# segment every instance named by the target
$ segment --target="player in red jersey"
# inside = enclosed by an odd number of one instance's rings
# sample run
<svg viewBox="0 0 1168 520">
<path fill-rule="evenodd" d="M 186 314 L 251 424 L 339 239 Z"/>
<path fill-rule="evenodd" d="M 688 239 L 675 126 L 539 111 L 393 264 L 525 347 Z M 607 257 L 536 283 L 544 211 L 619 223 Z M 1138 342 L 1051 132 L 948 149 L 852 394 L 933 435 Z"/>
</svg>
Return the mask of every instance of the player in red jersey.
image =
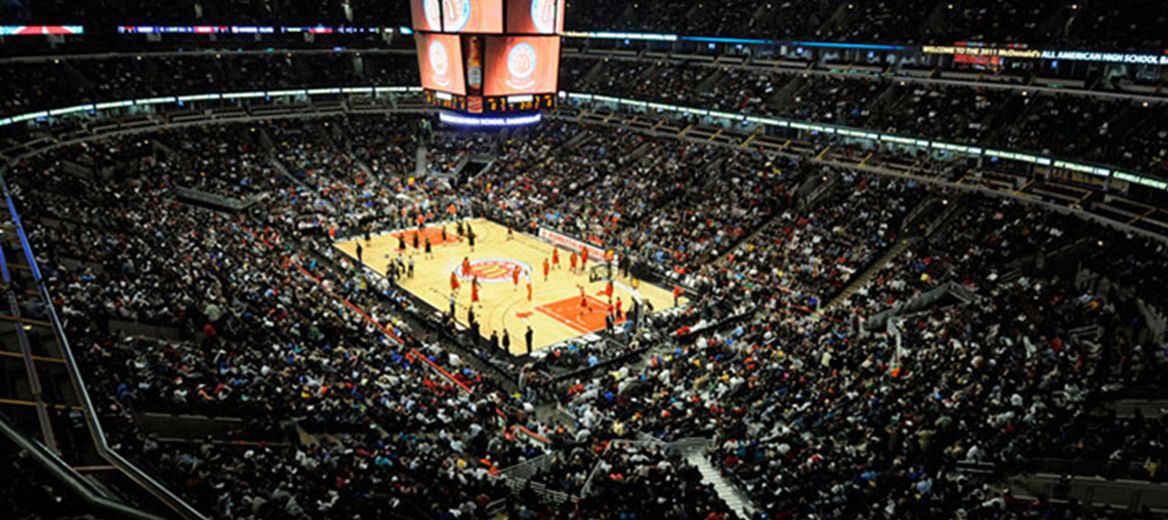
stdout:
<svg viewBox="0 0 1168 520">
<path fill-rule="evenodd" d="M 580 291 L 580 302 L 579 306 L 578 319 L 582 317 L 586 312 L 590 311 L 585 290 L 583 285 L 576 284 Z"/>
</svg>

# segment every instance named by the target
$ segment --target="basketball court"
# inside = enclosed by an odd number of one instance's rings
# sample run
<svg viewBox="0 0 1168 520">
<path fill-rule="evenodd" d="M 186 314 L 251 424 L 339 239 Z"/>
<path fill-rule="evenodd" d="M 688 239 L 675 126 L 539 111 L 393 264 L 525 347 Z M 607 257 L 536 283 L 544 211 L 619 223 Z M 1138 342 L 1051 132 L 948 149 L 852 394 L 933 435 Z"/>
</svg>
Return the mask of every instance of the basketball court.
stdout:
<svg viewBox="0 0 1168 520">
<path fill-rule="evenodd" d="M 403 261 L 415 260 L 414 276 L 397 278 L 398 285 L 441 312 L 448 313 L 452 294 L 455 298 L 456 320 L 467 328 L 474 278 L 479 282 L 479 303 L 473 307 L 483 339 L 497 331 L 501 344 L 504 330 L 510 333 L 510 354 L 526 354 L 525 333 L 529 325 L 533 332 L 533 351 L 604 329 L 609 306 L 605 279 L 590 281 L 588 271 L 604 262 L 596 253 L 589 254 L 588 270 L 569 271 L 572 240 L 552 233 L 550 239 L 515 231 L 510 239 L 504 226 L 482 218 L 468 220 L 475 233 L 475 247 L 472 253 L 468 240 L 459 237 L 453 224 L 446 224 L 446 241 L 442 239 L 442 223 L 428 226 L 418 238 L 419 247 L 413 247 L 417 228 L 374 235 L 366 242 L 363 237 L 337 242 L 334 246 L 355 259 L 358 242 L 363 247 L 363 263 L 384 277 L 390 263 L 401 254 Z M 655 312 L 673 307 L 672 290 L 613 274 L 613 307 L 619 298 L 624 315 L 631 311 L 635 298 L 650 303 Z M 554 242 L 559 244 L 559 268 L 552 266 L 546 282 L 543 273 L 544 259 L 552 263 Z M 426 237 L 431 241 L 432 259 L 424 253 Z M 460 289 L 452 291 L 452 274 L 456 277 Z M 399 250 L 401 237 L 406 242 L 405 252 Z M 527 285 L 530 280 L 532 296 L 529 302 Z M 518 284 L 514 283 L 516 269 L 520 272 Z M 470 266 L 464 273 L 464 258 Z M 624 323 L 624 316 L 616 324 Z"/>
</svg>

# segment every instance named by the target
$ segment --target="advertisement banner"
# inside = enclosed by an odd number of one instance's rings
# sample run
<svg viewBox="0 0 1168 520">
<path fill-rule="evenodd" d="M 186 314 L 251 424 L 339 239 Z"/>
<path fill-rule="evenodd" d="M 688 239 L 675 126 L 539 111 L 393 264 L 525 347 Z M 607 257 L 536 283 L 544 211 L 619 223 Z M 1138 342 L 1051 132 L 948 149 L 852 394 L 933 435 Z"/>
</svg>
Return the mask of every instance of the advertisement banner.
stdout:
<svg viewBox="0 0 1168 520">
<path fill-rule="evenodd" d="M 431 31 L 436 32 L 441 31 L 441 11 L 440 0 L 410 0 L 412 26 L 415 31 Z"/>
<path fill-rule="evenodd" d="M 560 40 L 558 36 L 545 37 L 522 36 L 518 37 L 488 37 L 486 49 L 486 70 L 484 96 L 507 96 L 521 94 L 539 94 L 556 92 L 558 79 L 560 52 Z"/>
<path fill-rule="evenodd" d="M 422 86 L 427 89 L 444 92 L 456 95 L 467 95 L 462 63 L 462 56 L 459 36 L 454 35 L 418 33 L 415 35 Z"/>
<path fill-rule="evenodd" d="M 551 35 L 559 33 L 562 29 L 563 19 L 563 0 L 507 0 L 506 33 L 511 34 L 542 35 Z"/>
<path fill-rule="evenodd" d="M 570 251 L 580 252 L 584 249 L 588 250 L 590 259 L 596 259 L 596 261 L 602 261 L 605 257 L 605 249 L 586 242 L 583 242 L 563 234 L 544 227 L 539 227 L 538 237 L 554 246 L 563 248 Z"/>
<path fill-rule="evenodd" d="M 443 32 L 450 33 L 484 33 L 499 34 L 503 32 L 503 0 L 441 0 Z"/>
</svg>

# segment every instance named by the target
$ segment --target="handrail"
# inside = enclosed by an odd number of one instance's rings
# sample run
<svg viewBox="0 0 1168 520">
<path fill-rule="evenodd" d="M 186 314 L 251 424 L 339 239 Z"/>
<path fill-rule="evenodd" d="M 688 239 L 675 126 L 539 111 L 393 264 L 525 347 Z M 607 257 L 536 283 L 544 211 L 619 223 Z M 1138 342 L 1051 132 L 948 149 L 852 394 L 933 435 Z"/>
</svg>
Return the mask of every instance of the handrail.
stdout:
<svg viewBox="0 0 1168 520">
<path fill-rule="evenodd" d="M 132 480 L 185 519 L 204 520 L 208 518 L 202 514 L 111 448 L 106 441 L 105 435 L 77 364 L 47 288 L 17 211 L 9 187 L 1 174 L 0 177 L 0 189 L 9 207 L 15 228 L 39 293 L 44 302 L 48 320 L 59 345 L 71 380 L 77 391 L 96 448 L 100 455 Z"/>
<path fill-rule="evenodd" d="M 50 473 L 88 504 L 96 508 L 107 511 L 118 516 L 143 520 L 162 520 L 157 516 L 109 499 L 102 496 L 97 489 L 55 454 L 40 444 L 27 438 L 9 424 L 7 419 L 0 414 L 0 432 L 6 437 L 40 463 L 43 468 Z"/>
</svg>

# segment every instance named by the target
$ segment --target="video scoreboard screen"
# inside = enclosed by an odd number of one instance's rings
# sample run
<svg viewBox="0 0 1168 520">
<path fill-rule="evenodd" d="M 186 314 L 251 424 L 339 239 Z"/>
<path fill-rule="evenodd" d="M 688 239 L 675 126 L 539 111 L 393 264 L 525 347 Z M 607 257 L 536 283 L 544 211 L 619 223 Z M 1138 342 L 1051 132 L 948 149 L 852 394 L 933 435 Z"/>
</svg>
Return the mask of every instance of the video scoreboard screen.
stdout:
<svg viewBox="0 0 1168 520">
<path fill-rule="evenodd" d="M 411 14 L 414 26 L 419 67 L 423 87 L 429 101 L 440 107 L 471 113 L 501 113 L 539 110 L 555 106 L 558 82 L 562 26 L 565 0 L 411 0 Z"/>
<path fill-rule="evenodd" d="M 411 0 L 411 18 L 414 31 L 477 34 L 552 35 L 563 33 L 565 0 Z"/>
</svg>

